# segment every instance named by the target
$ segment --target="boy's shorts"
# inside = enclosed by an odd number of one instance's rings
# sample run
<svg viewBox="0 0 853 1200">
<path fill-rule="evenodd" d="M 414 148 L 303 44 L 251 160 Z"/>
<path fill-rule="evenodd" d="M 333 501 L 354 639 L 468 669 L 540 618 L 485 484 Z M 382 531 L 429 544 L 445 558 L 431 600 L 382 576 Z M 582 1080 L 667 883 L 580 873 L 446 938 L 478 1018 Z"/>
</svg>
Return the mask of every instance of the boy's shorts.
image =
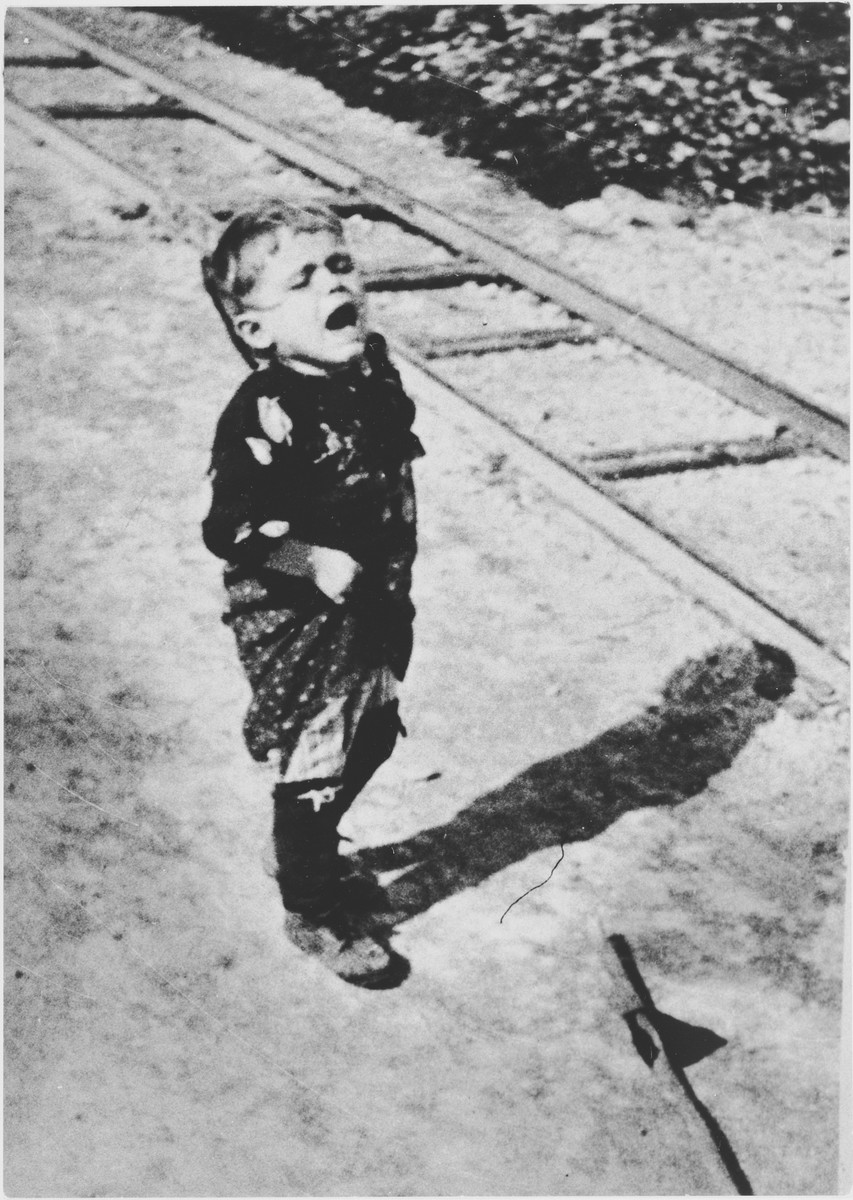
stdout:
<svg viewBox="0 0 853 1200">
<path fill-rule="evenodd" d="M 324 709 L 305 725 L 289 759 L 283 759 L 280 752 L 274 751 L 270 754 L 270 761 L 277 765 L 281 781 L 289 783 L 304 780 L 340 778 L 343 774 L 359 724 L 366 713 L 396 700 L 398 693 L 397 681 L 388 667 L 376 670 L 348 693 L 329 700 Z"/>
<path fill-rule="evenodd" d="M 341 773 L 358 725 L 366 712 L 396 699 L 396 681 L 405 673 L 378 633 L 375 617 L 350 605 L 334 605 L 316 599 L 316 588 L 306 590 L 304 603 L 289 605 L 274 602 L 279 598 L 257 580 L 243 580 L 228 587 L 230 606 L 223 619 L 235 633 L 239 655 L 252 687 L 252 698 L 243 726 L 244 738 L 253 759 L 279 764 L 285 781 L 335 777 Z M 411 640 L 411 618 L 403 619 L 400 631 Z M 389 627 L 380 621 L 378 628 Z"/>
</svg>

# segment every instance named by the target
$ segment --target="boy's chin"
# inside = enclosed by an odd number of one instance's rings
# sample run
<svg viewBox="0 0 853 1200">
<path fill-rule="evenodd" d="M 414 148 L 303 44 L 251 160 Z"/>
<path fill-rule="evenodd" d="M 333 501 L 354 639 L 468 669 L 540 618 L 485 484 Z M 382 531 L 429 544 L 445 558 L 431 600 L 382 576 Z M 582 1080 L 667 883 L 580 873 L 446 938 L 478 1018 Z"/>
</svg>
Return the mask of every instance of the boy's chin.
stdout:
<svg viewBox="0 0 853 1200">
<path fill-rule="evenodd" d="M 364 355 L 366 338 L 364 334 L 347 339 L 336 339 L 327 344 L 314 356 L 294 354 L 288 355 L 277 355 L 280 362 L 300 372 L 308 374 L 329 374 L 344 370 Z"/>
<path fill-rule="evenodd" d="M 324 348 L 325 366 L 329 369 L 342 369 L 348 366 L 363 356 L 365 350 L 366 334 L 360 329 L 328 335 Z"/>
</svg>

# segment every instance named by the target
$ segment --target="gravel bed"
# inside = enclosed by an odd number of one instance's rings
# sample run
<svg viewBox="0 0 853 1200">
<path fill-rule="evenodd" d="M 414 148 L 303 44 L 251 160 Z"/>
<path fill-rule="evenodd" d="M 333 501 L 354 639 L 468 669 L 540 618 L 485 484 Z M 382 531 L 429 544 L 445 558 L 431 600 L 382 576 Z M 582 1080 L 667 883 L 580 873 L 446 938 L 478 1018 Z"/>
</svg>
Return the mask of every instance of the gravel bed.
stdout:
<svg viewBox="0 0 853 1200">
<path fill-rule="evenodd" d="M 344 223 L 349 244 L 363 269 L 376 270 L 402 266 L 445 264 L 453 261 L 455 256 L 445 248 L 424 238 L 415 236 L 391 222 L 369 220 L 359 215 L 346 218 Z M 400 294 L 396 293 L 395 298 L 400 300 Z"/>
<path fill-rule="evenodd" d="M 555 304 L 539 302 L 535 296 L 507 285 L 466 283 L 459 287 L 406 293 L 378 293 L 371 298 L 371 312 L 377 324 L 400 332 L 417 340 L 529 329 L 568 329 L 571 324 L 569 316 Z"/>
<path fill-rule="evenodd" d="M 847 203 L 846 144 L 849 138 L 849 16 L 839 4 L 826 3 L 750 4 L 722 8 L 653 4 L 490 6 L 479 13 L 466 6 L 324 6 L 247 9 L 200 7 L 189 12 L 219 44 L 269 63 L 308 73 L 348 101 L 399 120 L 417 121 L 419 130 L 441 137 L 448 150 L 501 170 L 539 199 L 557 206 L 598 195 L 606 185 L 629 186 L 659 199 L 685 198 L 700 204 L 734 200 L 780 210 Z"/>
<path fill-rule="evenodd" d="M 157 138 L 153 137 L 151 120 L 124 119 L 118 132 L 115 122 L 93 121 L 76 121 L 70 132 L 76 132 L 92 146 L 171 191 L 174 198 L 187 200 L 211 209 L 232 208 L 260 192 L 277 193 L 279 165 L 274 158 L 253 144 L 236 140 L 224 131 L 205 123 L 157 118 Z M 325 189 L 311 188 L 311 181 L 293 170 L 286 173 L 304 186 L 306 196 Z"/>
<path fill-rule="evenodd" d="M 23 103 L 32 106 L 66 103 L 88 104 L 95 100 L 108 104 L 153 104 L 158 100 L 157 94 L 135 80 L 117 74 L 104 67 L 93 67 L 82 70 L 78 68 L 59 68 L 11 67 L 7 82 L 11 93 Z M 28 54 L 68 54 L 68 49 L 52 43 L 36 47 L 28 46 L 24 48 Z M 10 38 L 7 32 L 6 45 L 8 53 L 21 53 L 20 47 L 13 44 L 10 48 Z"/>
<path fill-rule="evenodd" d="M 848 233 L 845 222 L 830 218 L 760 214 L 740 206 L 730 206 L 698 223 L 695 231 L 677 228 L 652 229 L 617 224 L 607 237 L 582 241 L 575 252 L 568 246 L 562 262 L 576 266 L 592 279 L 606 279 L 614 294 L 672 326 L 706 340 L 710 345 L 809 395 L 835 412 L 849 414 L 849 276 Z"/>
<path fill-rule="evenodd" d="M 849 336 L 846 293 L 848 241 L 847 222 L 843 217 L 763 213 L 738 206 L 692 214 L 694 230 L 669 226 L 663 206 L 660 227 L 641 227 L 635 222 L 649 220 L 647 207 L 639 213 L 615 205 L 611 221 L 589 226 L 589 212 L 563 215 L 531 199 L 504 179 L 481 170 L 467 160 L 447 158 L 438 142 L 386 117 L 361 109 L 354 111 L 312 79 L 258 63 L 209 43 L 192 27 L 165 12 L 75 8 L 62 10 L 61 19 L 96 35 L 106 25 L 129 47 L 156 56 L 167 71 L 296 134 L 306 133 L 318 139 L 328 153 L 364 164 L 372 171 L 506 240 L 557 265 L 565 266 L 626 301 L 662 317 L 687 334 L 839 409 L 847 409 Z"/>
<path fill-rule="evenodd" d="M 159 136 L 153 138 L 151 120 L 130 118 L 121 122 L 119 135 L 116 121 L 82 120 L 65 123 L 70 133 L 81 138 L 95 149 L 131 170 L 147 176 L 168 190 L 175 201 L 184 200 L 215 212 L 237 210 L 263 196 L 287 196 L 297 202 L 336 198 L 333 190 L 293 169 L 283 168 L 278 160 L 255 145 L 234 138 L 224 131 L 203 122 L 157 118 L 156 129 Z"/>
<path fill-rule="evenodd" d="M 434 363 L 434 367 L 451 384 L 488 403 L 490 409 L 528 435 L 543 439 L 553 452 L 568 457 L 604 450 L 639 449 L 773 435 L 774 422 L 742 409 L 707 388 L 642 355 L 614 339 L 606 337 L 591 345 L 563 345 L 536 351 L 513 351 L 491 356 L 462 356 Z"/>
<path fill-rule="evenodd" d="M 655 523 L 711 554 L 717 562 L 778 605 L 782 611 L 799 617 L 812 629 L 842 650 L 849 645 L 849 591 L 839 582 L 847 577 L 848 549 L 848 467 L 816 458 L 768 463 L 760 467 L 727 468 L 621 484 L 618 491 L 654 519 Z M 731 512 L 738 512 L 738 520 L 733 527 Z"/>
<path fill-rule="evenodd" d="M 20 22 L 13 8 L 8 10 L 4 27 L 4 37 L 6 56 L 29 56 L 66 55 L 73 52 L 64 44 L 37 30 Z M 17 77 L 18 72 L 28 73 L 36 68 L 14 68 Z M 41 72 L 42 80 L 45 73 Z"/>
</svg>

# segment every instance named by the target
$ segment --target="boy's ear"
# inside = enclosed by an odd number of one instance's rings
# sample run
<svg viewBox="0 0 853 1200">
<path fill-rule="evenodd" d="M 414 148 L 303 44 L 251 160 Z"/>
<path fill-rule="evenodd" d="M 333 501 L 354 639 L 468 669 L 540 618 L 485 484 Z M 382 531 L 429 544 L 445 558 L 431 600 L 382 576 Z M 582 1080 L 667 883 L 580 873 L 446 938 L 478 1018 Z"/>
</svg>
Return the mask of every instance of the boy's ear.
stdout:
<svg viewBox="0 0 853 1200">
<path fill-rule="evenodd" d="M 273 344 L 272 339 L 264 329 L 263 325 L 253 313 L 247 312 L 234 318 L 233 322 L 235 330 L 243 341 L 249 346 L 258 350 L 269 350 Z"/>
</svg>

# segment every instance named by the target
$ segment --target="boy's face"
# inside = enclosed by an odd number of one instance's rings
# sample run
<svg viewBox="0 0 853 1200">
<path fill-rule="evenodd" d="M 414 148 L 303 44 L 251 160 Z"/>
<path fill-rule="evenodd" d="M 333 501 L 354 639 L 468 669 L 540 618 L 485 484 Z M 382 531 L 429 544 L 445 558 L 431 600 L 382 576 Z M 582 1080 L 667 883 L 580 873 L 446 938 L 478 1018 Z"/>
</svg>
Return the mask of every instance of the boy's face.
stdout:
<svg viewBox="0 0 853 1200">
<path fill-rule="evenodd" d="M 297 234 L 281 228 L 277 233 L 278 245 L 266 259 L 256 286 L 246 301 L 246 310 L 234 321 L 238 333 L 254 349 L 272 353 L 276 359 L 312 373 L 328 373 L 346 366 L 363 352 L 366 333 L 363 285 L 345 244 L 331 231 Z"/>
</svg>

